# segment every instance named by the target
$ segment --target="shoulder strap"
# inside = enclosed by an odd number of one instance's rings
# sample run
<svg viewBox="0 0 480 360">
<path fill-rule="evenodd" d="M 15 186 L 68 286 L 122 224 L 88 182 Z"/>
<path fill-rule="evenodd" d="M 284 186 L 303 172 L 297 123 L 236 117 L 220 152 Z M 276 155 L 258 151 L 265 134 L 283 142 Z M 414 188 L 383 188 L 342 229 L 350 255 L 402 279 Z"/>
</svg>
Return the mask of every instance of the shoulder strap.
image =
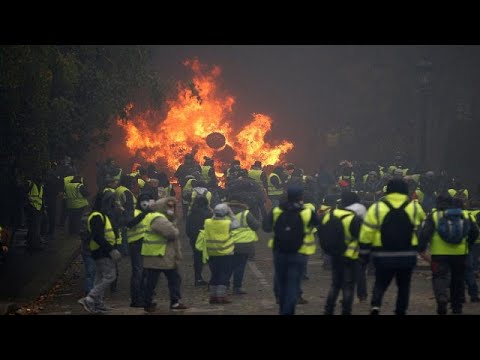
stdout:
<svg viewBox="0 0 480 360">
<path fill-rule="evenodd" d="M 407 200 L 397 209 L 401 210 L 405 209 L 407 205 L 411 202 L 408 200 Z M 416 202 L 412 203 L 414 204 L 414 213 L 415 211 L 414 219 L 416 216 Z"/>
<path fill-rule="evenodd" d="M 393 210 L 394 208 L 390 202 L 388 200 L 384 199 L 380 201 L 385 204 L 389 209 L 389 210 Z"/>
</svg>

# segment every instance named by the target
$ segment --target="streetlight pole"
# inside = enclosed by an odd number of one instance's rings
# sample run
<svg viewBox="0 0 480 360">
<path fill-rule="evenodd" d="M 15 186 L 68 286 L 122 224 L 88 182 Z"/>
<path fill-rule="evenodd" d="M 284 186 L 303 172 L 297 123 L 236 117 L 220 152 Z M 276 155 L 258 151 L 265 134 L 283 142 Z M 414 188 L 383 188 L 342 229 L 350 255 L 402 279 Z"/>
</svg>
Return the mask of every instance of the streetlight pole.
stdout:
<svg viewBox="0 0 480 360">
<path fill-rule="evenodd" d="M 419 132 L 417 136 L 418 138 L 418 151 L 421 169 L 426 171 L 427 163 L 429 159 L 428 155 L 429 141 L 428 131 L 429 131 L 430 106 L 431 90 L 431 82 L 432 64 L 428 59 L 424 58 L 417 65 L 417 73 L 419 77 L 418 91 L 420 99 L 419 108 Z"/>
</svg>

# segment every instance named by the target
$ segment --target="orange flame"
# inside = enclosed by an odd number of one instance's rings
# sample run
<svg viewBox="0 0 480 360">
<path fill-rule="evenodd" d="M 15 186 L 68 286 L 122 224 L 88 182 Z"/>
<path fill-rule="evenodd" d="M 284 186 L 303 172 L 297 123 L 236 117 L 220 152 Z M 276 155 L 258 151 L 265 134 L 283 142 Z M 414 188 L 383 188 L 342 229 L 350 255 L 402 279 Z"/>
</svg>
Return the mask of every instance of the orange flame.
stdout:
<svg viewBox="0 0 480 360">
<path fill-rule="evenodd" d="M 189 153 L 194 150 L 196 160 L 202 164 L 204 155 L 215 159 L 215 168 L 217 175 L 222 174 L 228 164 L 225 160 L 219 158 L 220 152 L 209 147 L 205 140 L 210 133 L 217 132 L 225 136 L 226 145 L 234 149 L 234 158 L 239 160 L 243 168 L 249 168 L 257 159 L 265 165 L 276 165 L 286 153 L 295 146 L 291 143 L 285 140 L 276 145 L 265 142 L 265 136 L 271 129 L 272 119 L 266 115 L 254 114 L 251 122 L 245 125 L 236 135 L 232 127 L 232 109 L 235 99 L 229 95 L 223 96 L 218 89 L 217 82 L 222 70 L 215 65 L 210 71 L 196 59 L 183 62 L 195 73 L 191 85 L 178 84 L 176 98 L 167 101 L 168 113 L 163 119 L 158 111 L 149 110 L 135 116 L 132 120 L 125 123 L 119 119 L 117 123 L 126 131 L 126 145 L 132 154 L 137 154 L 150 162 L 161 162 L 173 173 L 183 161 L 185 154 Z M 134 104 L 129 104 L 126 109 L 128 114 L 132 109 Z"/>
</svg>

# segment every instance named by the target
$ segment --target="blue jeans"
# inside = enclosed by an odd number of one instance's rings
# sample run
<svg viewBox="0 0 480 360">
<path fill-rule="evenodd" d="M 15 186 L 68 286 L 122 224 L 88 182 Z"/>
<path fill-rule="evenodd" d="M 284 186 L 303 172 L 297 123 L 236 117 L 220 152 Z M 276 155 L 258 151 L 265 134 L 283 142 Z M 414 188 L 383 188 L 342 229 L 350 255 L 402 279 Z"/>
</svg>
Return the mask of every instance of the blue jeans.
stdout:
<svg viewBox="0 0 480 360">
<path fill-rule="evenodd" d="M 95 276 L 96 272 L 96 264 L 94 259 L 89 255 L 82 252 L 82 258 L 84 263 L 85 269 L 84 291 L 86 295 L 90 292 L 94 285 Z"/>
<path fill-rule="evenodd" d="M 274 250 L 273 256 L 275 275 L 277 285 L 279 301 L 280 306 L 279 311 L 279 315 L 294 315 L 304 267 L 307 260 L 307 255 L 296 253 L 282 253 Z"/>
<path fill-rule="evenodd" d="M 142 280 L 143 270 L 143 258 L 141 254 L 142 244 L 143 240 L 139 240 L 129 244 L 129 249 L 131 262 L 132 274 L 131 272 L 130 289 L 131 303 L 136 305 L 140 305 L 144 303 L 143 294 Z"/>
</svg>

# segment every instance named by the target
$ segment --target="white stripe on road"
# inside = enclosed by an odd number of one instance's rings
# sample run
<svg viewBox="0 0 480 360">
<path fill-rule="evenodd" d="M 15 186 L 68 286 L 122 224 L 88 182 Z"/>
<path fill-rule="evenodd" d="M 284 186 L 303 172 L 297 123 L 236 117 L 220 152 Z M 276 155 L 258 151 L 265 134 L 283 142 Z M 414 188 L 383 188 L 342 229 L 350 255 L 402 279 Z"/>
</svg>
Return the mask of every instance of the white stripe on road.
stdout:
<svg viewBox="0 0 480 360">
<path fill-rule="evenodd" d="M 269 287 L 270 286 L 268 282 L 263 274 L 258 268 L 254 262 L 249 261 L 248 264 L 248 265 L 250 269 L 255 275 L 259 281 L 260 284 L 265 287 Z"/>
</svg>

